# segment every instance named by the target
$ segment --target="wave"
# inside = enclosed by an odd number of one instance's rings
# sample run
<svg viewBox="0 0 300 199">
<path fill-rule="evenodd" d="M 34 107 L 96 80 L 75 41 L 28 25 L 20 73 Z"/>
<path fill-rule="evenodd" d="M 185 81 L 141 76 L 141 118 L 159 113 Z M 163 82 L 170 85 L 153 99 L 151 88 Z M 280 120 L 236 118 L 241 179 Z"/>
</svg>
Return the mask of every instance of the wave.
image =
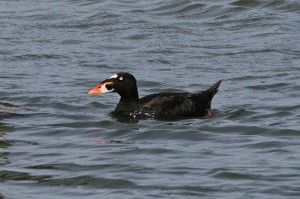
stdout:
<svg viewBox="0 0 300 199">
<path fill-rule="evenodd" d="M 141 0 L 139 1 L 135 1 L 134 6 L 130 3 L 122 1 L 118 1 L 110 5 L 113 7 L 118 8 L 123 7 L 127 8 L 127 11 L 143 12 L 149 14 L 159 16 L 165 16 L 169 15 L 171 16 L 188 18 L 201 17 L 223 17 L 229 14 L 237 14 L 238 12 L 242 12 L 246 10 L 261 9 L 267 9 L 288 12 L 300 12 L 300 3 L 291 0 L 287 1 L 269 0 L 252 0 L 220 1 L 202 1 L 202 2 L 190 0 L 165 0 L 151 1 L 151 3 Z"/>
</svg>

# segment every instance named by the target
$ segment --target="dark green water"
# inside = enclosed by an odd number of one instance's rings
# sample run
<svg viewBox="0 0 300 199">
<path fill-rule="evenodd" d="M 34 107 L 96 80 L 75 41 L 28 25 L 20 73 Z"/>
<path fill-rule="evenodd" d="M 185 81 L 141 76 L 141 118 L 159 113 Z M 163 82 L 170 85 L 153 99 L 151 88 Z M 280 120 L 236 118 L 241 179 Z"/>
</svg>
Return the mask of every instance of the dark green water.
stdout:
<svg viewBox="0 0 300 199">
<path fill-rule="evenodd" d="M 0 197 L 9 199 L 30 198 L 56 199 L 61 198 L 185 198 L 299 198 L 300 192 L 300 2 L 291 0 L 219 0 L 215 1 L 157 0 L 153 1 L 137 0 L 131 1 L 111 0 L 95 1 L 91 0 L 13 1 L 0 1 Z M 142 120 L 137 122 L 119 120 L 110 115 L 120 98 L 114 93 L 98 96 L 88 96 L 87 92 L 99 82 L 119 71 L 131 72 L 137 77 L 140 96 L 166 91 L 196 91 L 205 89 L 220 79 L 225 79 L 213 101 L 213 116 L 175 121 Z"/>
</svg>

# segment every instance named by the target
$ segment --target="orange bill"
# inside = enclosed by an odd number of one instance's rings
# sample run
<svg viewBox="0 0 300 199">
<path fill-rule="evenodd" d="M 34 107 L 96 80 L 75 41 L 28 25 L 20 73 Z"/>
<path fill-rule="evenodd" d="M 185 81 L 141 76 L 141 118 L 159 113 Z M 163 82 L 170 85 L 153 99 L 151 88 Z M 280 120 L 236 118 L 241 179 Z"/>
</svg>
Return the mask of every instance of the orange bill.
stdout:
<svg viewBox="0 0 300 199">
<path fill-rule="evenodd" d="M 102 94 L 108 92 L 113 91 L 113 82 L 106 82 L 102 83 L 98 84 L 98 85 L 88 92 L 88 94 Z"/>
</svg>

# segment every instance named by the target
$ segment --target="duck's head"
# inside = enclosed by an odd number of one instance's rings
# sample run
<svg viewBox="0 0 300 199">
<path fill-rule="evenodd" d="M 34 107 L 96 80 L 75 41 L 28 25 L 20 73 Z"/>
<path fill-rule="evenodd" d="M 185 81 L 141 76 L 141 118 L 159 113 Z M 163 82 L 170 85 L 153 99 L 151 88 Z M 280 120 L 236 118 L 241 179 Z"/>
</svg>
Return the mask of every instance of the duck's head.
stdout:
<svg viewBox="0 0 300 199">
<path fill-rule="evenodd" d="M 101 94 L 109 92 L 117 92 L 121 97 L 121 99 L 138 99 L 138 93 L 137 89 L 136 80 L 135 78 L 131 73 L 122 72 L 114 75 L 98 84 L 98 85 L 88 92 L 88 94 Z"/>
</svg>

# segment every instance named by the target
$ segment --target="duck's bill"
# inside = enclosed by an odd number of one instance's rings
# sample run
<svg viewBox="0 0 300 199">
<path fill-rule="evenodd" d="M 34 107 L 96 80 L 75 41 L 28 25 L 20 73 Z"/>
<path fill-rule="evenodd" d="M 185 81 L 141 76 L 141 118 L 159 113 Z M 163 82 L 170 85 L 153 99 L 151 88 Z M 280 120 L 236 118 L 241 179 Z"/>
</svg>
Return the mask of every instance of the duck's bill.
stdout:
<svg viewBox="0 0 300 199">
<path fill-rule="evenodd" d="M 113 82 L 103 82 L 99 84 L 98 85 L 88 92 L 88 94 L 101 94 L 109 92 L 112 92 L 114 89 L 113 85 L 114 86 Z"/>
</svg>

